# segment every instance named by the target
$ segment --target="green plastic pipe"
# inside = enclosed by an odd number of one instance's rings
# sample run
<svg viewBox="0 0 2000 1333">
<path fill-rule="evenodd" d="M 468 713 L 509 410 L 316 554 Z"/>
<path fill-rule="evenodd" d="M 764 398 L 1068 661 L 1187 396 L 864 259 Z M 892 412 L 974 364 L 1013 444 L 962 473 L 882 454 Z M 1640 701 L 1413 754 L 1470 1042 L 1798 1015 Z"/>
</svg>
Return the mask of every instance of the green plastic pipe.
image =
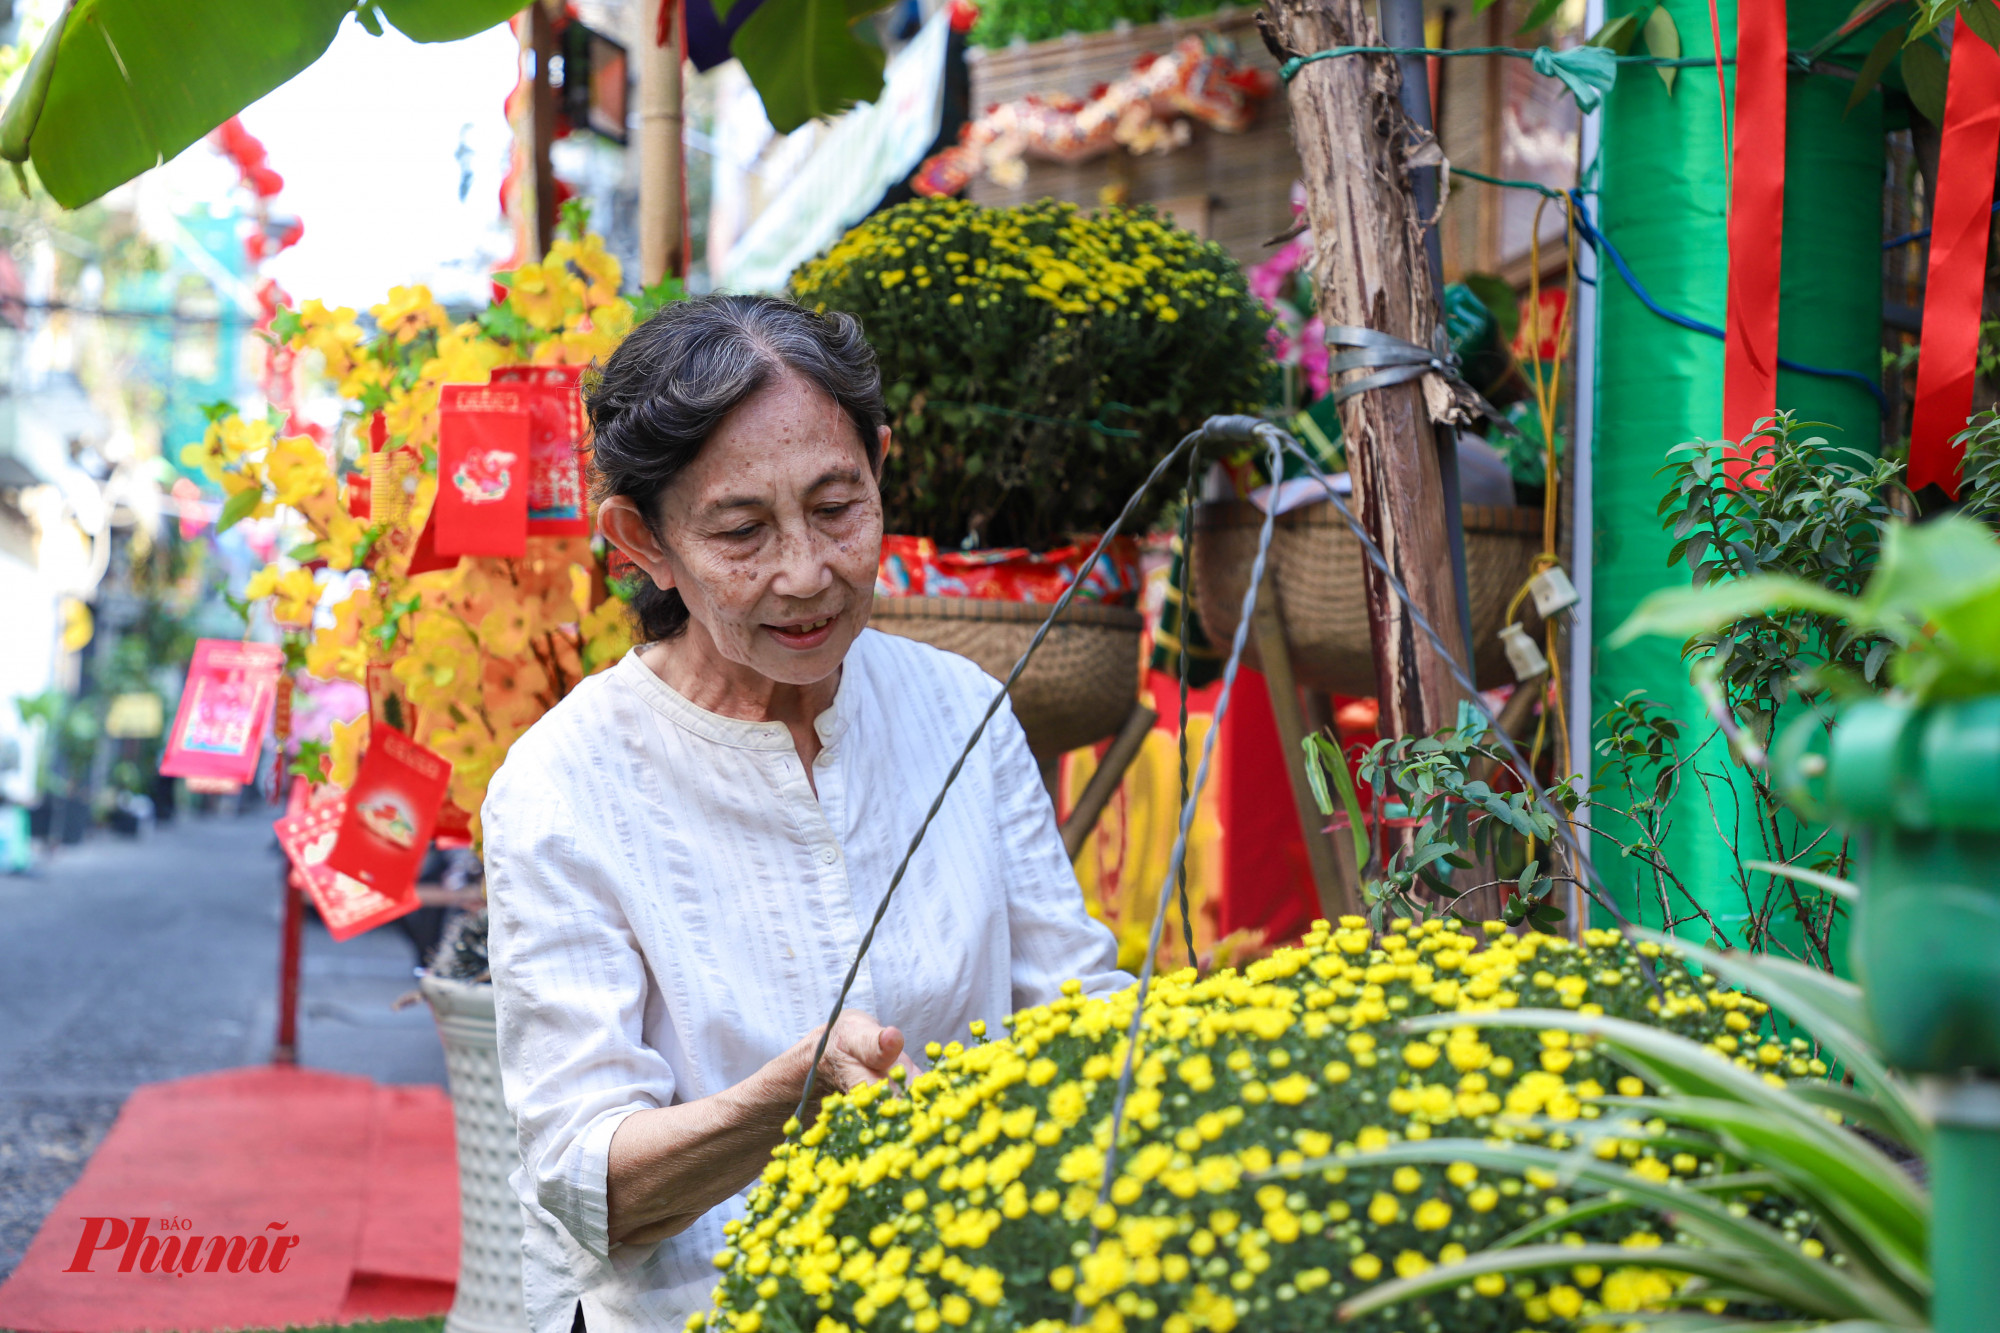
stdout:
<svg viewBox="0 0 2000 1333">
<path fill-rule="evenodd" d="M 1648 593 L 1688 583 L 1688 571 L 1665 563 L 1672 542 L 1654 516 L 1665 485 L 1658 472 L 1675 443 L 1721 435 L 1723 341 L 1680 328 L 1653 314 L 1603 264 L 1598 311 L 1592 468 L 1591 707 L 1594 718 L 1636 689 L 1665 706 L 1680 722 L 1689 745 L 1711 730 L 1673 641 L 1648 637 L 1614 650 L 1604 643 Z M 1796 74 L 1790 79 L 1780 354 L 1803 363 L 1879 375 L 1883 145 L 1879 93 L 1843 117 L 1851 82 Z M 1606 101 L 1601 125 L 1599 223 L 1659 305 L 1721 327 L 1726 316 L 1728 172 L 1714 69 L 1682 68 L 1671 93 L 1652 69 L 1626 67 Z M 1734 806 L 1750 811 L 1747 783 L 1736 793 L 1688 774 L 1668 813 L 1667 860 L 1721 927 L 1733 934 L 1747 916 L 1718 824 L 1737 825 Z M 1874 451 L 1879 445 L 1879 413 L 1873 396 L 1854 383 L 1785 372 L 1779 376 L 1780 405 L 1840 428 L 1839 441 Z M 1851 0 L 1790 0 L 1789 27 L 1794 49 L 1813 43 L 1847 16 Z M 1595 861 L 1611 889 L 1655 923 L 1660 913 L 1632 861 L 1615 856 L 1601 840 Z M 1707 0 L 1665 0 L 1687 56 L 1714 53 Z M 1724 54 L 1734 54 L 1735 2 L 1720 0 Z M 1601 812 L 1599 825 L 1629 843 L 1634 825 Z M 1729 768 L 1721 749 L 1703 751 L 1703 769 Z M 1641 7 L 1635 0 L 1610 0 L 1610 19 Z M 1762 855 L 1744 819 L 1745 857 Z"/>
<path fill-rule="evenodd" d="M 1870 1036 L 1886 1062 L 1918 1080 L 1934 1131 L 1929 1161 L 1932 1304 L 1929 1327 L 1940 1333 L 1989 1333 L 2000 1310 L 2000 956 L 1991 943 L 2000 926 L 2000 808 L 1991 797 L 2000 780 L 2000 695 L 1927 707 L 1881 698 L 1848 705 L 1830 732 L 1810 717 L 1792 722 L 1773 751 L 1772 777 L 1795 803 L 1862 837 L 1857 880 L 1861 892 L 1851 942 Z"/>
</svg>

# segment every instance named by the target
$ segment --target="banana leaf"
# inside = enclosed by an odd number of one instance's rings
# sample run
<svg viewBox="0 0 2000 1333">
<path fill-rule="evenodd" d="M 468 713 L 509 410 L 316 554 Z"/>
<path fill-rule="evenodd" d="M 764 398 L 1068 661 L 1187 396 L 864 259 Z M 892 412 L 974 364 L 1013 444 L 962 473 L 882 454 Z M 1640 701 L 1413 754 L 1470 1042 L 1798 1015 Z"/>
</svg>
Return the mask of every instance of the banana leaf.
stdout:
<svg viewBox="0 0 2000 1333">
<path fill-rule="evenodd" d="M 77 208 L 175 155 L 265 94 L 289 80 L 323 54 L 356 0 L 79 0 L 69 0 L 38 48 L 14 97 L 0 117 L 0 157 L 17 164 L 32 161 L 45 189 L 64 207 Z M 383 0 L 378 12 L 420 41 L 461 38 L 507 18 L 524 0 Z"/>
<path fill-rule="evenodd" d="M 35 53 L 0 121 L 0 157 L 20 167 L 31 160 L 44 189 L 64 207 L 77 208 L 172 157 L 319 59 L 350 12 L 370 31 L 380 32 L 384 20 L 417 42 L 460 40 L 510 18 L 527 0 L 192 0 L 68 0 Z M 765 0 L 737 33 L 735 49 L 781 132 L 880 95 L 883 52 L 857 39 L 850 25 L 887 0 Z"/>
</svg>

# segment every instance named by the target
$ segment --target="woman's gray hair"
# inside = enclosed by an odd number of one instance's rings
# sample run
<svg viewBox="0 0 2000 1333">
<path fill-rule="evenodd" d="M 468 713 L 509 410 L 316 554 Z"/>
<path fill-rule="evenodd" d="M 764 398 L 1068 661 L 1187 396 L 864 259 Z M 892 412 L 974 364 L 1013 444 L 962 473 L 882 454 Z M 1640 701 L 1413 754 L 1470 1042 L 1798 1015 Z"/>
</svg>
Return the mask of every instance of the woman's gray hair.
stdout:
<svg viewBox="0 0 2000 1333">
<path fill-rule="evenodd" d="M 841 312 L 818 314 L 789 300 L 768 296 L 714 295 L 671 303 L 633 330 L 606 361 L 585 394 L 594 440 L 591 466 L 595 499 L 628 496 L 658 537 L 660 495 L 695 458 L 724 417 L 786 370 L 797 374 L 832 397 L 852 422 L 872 467 L 881 464 L 879 430 L 885 419 L 878 366 L 857 319 Z M 657 588 L 644 575 L 630 604 L 643 641 L 671 640 L 685 630 L 689 615 L 679 590 Z"/>
</svg>

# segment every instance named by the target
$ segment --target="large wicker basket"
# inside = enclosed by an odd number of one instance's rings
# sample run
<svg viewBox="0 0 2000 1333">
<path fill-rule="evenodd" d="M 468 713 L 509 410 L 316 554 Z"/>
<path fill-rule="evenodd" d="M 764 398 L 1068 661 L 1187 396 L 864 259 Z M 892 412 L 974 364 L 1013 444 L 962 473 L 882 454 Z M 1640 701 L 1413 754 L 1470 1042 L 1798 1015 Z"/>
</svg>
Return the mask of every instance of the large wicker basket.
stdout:
<svg viewBox="0 0 2000 1333">
<path fill-rule="evenodd" d="M 1312 690 L 1359 696 L 1377 695 L 1371 640 L 1363 589 L 1363 554 L 1332 505 L 1318 502 L 1279 516 L 1269 559 L 1298 684 Z M 1465 505 L 1463 513 L 1477 680 L 1482 689 L 1514 682 L 1498 635 L 1508 603 L 1528 578 L 1543 541 L 1540 510 Z M 1204 629 L 1212 642 L 1226 643 L 1236 628 L 1263 517 L 1261 511 L 1245 500 L 1199 505 L 1194 520 L 1193 592 Z M 1530 599 L 1517 612 L 1527 634 L 1539 640 L 1542 626 Z M 1246 664 L 1261 667 L 1252 637 L 1244 655 Z"/>
<path fill-rule="evenodd" d="M 1115 734 L 1129 714 L 1140 687 L 1139 647 L 1144 618 L 1135 610 L 1092 602 L 1074 601 L 1048 635 L 1011 692 L 1012 705 L 1037 759 L 1045 762 L 1072 749 L 1093 744 Z M 928 597 L 876 597 L 870 625 L 884 632 L 914 639 L 968 658 L 997 679 L 1004 679 L 1050 611 L 1048 605 L 974 598 Z"/>
</svg>

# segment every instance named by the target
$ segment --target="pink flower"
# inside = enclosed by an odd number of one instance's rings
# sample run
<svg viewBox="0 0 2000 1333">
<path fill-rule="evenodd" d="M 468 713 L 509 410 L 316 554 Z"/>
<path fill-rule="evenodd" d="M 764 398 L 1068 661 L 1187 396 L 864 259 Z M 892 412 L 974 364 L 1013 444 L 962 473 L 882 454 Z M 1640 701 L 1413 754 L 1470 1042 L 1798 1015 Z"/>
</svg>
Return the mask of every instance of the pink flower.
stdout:
<svg viewBox="0 0 2000 1333">
<path fill-rule="evenodd" d="M 1305 323 L 1300 335 L 1301 348 L 1300 363 L 1306 375 L 1308 385 L 1315 400 L 1324 396 L 1330 391 L 1329 352 L 1325 339 L 1325 326 L 1320 317 L 1316 315 Z"/>
</svg>

